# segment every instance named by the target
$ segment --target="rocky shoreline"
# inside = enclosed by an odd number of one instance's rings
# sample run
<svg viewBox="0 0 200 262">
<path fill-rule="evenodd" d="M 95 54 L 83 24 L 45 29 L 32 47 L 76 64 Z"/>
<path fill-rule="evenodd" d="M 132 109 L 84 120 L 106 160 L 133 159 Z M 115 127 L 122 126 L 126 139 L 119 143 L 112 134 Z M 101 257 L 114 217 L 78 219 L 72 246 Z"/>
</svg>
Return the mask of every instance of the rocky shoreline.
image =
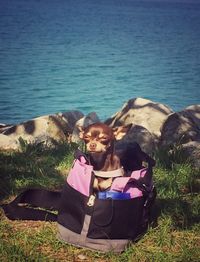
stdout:
<svg viewBox="0 0 200 262">
<path fill-rule="evenodd" d="M 112 127 L 123 125 L 133 124 L 131 128 L 124 138 L 121 143 L 129 143 L 130 141 L 134 141 L 138 142 L 144 151 L 150 154 L 162 147 L 177 144 L 181 144 L 190 158 L 192 158 L 195 166 L 200 167 L 200 105 L 191 105 L 179 112 L 175 112 L 166 105 L 158 103 L 142 98 L 133 98 L 123 105 L 120 111 L 119 111 L 104 122 Z M 5 124 L 0 124 L 0 150 L 19 150 L 20 148 L 19 138 L 21 137 L 29 143 L 44 143 L 48 146 L 50 146 L 56 142 L 66 141 L 71 142 L 78 142 L 78 136 L 77 125 L 86 126 L 92 123 L 101 121 L 95 112 L 85 115 L 79 111 L 68 111 L 70 112 L 59 113 L 51 115 L 42 116 L 19 124 L 10 126 Z"/>
</svg>

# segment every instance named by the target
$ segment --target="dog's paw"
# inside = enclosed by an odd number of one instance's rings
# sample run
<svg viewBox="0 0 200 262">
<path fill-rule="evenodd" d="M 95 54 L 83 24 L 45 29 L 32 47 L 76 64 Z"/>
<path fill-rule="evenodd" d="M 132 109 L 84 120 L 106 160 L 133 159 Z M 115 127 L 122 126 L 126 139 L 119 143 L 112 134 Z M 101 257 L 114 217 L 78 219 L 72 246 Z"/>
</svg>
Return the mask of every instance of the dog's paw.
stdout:
<svg viewBox="0 0 200 262">
<path fill-rule="evenodd" d="M 98 186 L 101 191 L 103 191 L 109 188 L 110 186 L 111 188 L 112 182 L 112 178 L 107 178 L 109 179 L 103 180 L 100 182 L 99 182 Z"/>
</svg>

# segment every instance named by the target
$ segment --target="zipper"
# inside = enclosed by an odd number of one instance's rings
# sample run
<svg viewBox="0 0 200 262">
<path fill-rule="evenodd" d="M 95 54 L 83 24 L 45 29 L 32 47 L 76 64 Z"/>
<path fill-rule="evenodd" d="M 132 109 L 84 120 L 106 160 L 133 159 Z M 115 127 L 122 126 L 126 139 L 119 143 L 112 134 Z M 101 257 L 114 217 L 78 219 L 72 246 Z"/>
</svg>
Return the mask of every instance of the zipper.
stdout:
<svg viewBox="0 0 200 262">
<path fill-rule="evenodd" d="M 95 198 L 97 198 L 93 195 L 90 195 L 89 199 L 87 203 L 87 205 L 91 207 L 92 206 L 94 206 Z"/>
</svg>

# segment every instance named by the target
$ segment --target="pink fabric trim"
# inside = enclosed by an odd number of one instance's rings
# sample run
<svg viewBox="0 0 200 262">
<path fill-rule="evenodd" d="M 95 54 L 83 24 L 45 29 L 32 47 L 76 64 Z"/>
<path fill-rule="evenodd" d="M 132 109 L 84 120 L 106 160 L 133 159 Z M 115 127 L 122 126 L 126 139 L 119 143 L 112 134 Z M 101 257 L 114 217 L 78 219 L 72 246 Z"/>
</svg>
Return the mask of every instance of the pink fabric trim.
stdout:
<svg viewBox="0 0 200 262">
<path fill-rule="evenodd" d="M 124 177 L 116 178 L 113 182 L 110 191 L 115 191 L 125 193 L 129 193 L 131 198 L 134 198 L 143 196 L 143 195 L 142 191 L 135 187 L 134 188 L 132 183 L 127 183 L 131 181 L 131 178 L 137 179 L 137 181 L 140 177 L 144 177 L 146 175 L 147 171 L 147 170 L 145 167 L 144 169 L 133 171 L 130 177 Z"/>
<path fill-rule="evenodd" d="M 90 187 L 91 179 L 93 168 L 93 166 L 89 165 L 86 164 L 86 161 L 84 157 L 81 157 L 80 161 L 77 159 L 75 160 L 72 168 L 71 169 L 67 178 L 67 183 L 76 190 L 83 194 L 84 195 L 89 196 L 90 192 Z"/>
</svg>

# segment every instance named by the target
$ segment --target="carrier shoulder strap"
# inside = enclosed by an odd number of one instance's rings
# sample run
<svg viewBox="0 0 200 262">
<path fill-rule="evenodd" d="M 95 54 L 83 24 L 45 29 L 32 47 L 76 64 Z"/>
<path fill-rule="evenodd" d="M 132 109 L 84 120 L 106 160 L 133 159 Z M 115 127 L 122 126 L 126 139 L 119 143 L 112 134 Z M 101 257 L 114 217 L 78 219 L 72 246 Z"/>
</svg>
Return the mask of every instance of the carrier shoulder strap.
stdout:
<svg viewBox="0 0 200 262">
<path fill-rule="evenodd" d="M 4 204 L 0 206 L 4 211 L 5 215 L 11 220 L 32 220 L 39 221 L 37 220 L 44 221 L 57 221 L 57 214 L 54 212 L 59 210 L 59 206 L 61 194 L 61 192 L 47 191 L 49 190 L 41 189 L 28 189 L 16 197 L 13 201 L 8 204 Z"/>
</svg>

